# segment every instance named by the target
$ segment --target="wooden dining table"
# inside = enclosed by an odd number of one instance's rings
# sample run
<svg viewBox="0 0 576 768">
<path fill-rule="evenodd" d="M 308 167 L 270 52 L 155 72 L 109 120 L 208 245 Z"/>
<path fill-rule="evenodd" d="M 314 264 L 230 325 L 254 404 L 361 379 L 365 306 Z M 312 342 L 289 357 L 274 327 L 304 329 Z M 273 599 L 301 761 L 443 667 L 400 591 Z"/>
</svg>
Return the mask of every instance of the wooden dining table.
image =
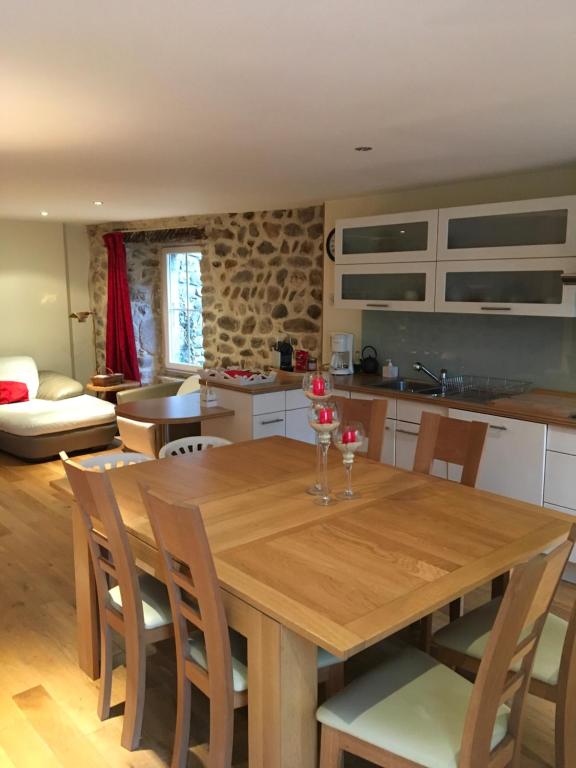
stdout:
<svg viewBox="0 0 576 768">
<path fill-rule="evenodd" d="M 108 471 L 138 566 L 162 579 L 158 553 L 140 495 L 141 485 L 175 501 L 200 505 L 214 558 L 230 625 L 247 637 L 249 706 L 249 768 L 312 768 L 316 765 L 317 645 L 345 660 L 481 585 L 486 584 L 532 556 L 567 539 L 574 519 L 558 512 L 360 458 L 354 463 L 353 482 L 361 497 L 322 508 L 305 491 L 314 479 L 314 447 L 285 438 L 274 437 Z M 96 599 L 87 547 L 78 512 L 74 517 L 74 544 L 80 666 L 93 678 L 97 677 L 99 652 Z M 345 479 L 339 452 L 331 451 L 329 477 L 333 489 L 342 488 Z M 66 480 L 56 482 L 66 491 Z"/>
</svg>

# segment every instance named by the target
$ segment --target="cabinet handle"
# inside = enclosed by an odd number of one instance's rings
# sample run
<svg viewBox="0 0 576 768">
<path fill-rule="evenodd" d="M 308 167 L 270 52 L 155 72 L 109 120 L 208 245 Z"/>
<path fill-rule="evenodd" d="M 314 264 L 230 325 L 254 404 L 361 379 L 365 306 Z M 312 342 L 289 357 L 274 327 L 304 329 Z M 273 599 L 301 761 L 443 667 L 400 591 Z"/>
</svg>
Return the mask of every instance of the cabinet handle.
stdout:
<svg viewBox="0 0 576 768">
<path fill-rule="evenodd" d="M 491 429 L 499 431 L 507 431 L 508 428 L 505 426 L 498 425 L 494 425 L 490 424 L 489 427 Z"/>
<path fill-rule="evenodd" d="M 367 307 L 384 308 L 388 308 L 390 304 L 384 303 L 367 303 L 366 305 Z"/>
<path fill-rule="evenodd" d="M 278 418 L 276 419 L 269 420 L 263 421 L 262 420 L 261 425 L 268 425 L 272 424 L 279 423 L 283 422 L 285 420 L 282 418 Z"/>
<path fill-rule="evenodd" d="M 417 436 L 419 432 L 420 431 L 414 432 L 410 432 L 412 431 L 405 430 L 398 428 L 396 429 L 396 433 L 405 434 L 413 436 Z"/>
<path fill-rule="evenodd" d="M 481 310 L 486 311 L 511 311 L 513 307 L 507 306 L 501 306 L 497 307 L 491 306 L 483 306 L 482 305 Z"/>
</svg>

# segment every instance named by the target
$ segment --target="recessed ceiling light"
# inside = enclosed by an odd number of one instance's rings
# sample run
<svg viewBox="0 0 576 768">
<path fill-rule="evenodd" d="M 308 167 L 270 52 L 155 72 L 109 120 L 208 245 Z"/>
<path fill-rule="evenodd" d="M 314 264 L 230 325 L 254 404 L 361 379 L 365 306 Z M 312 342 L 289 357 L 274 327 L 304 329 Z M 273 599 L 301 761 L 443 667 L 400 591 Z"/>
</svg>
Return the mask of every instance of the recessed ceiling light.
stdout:
<svg viewBox="0 0 576 768">
<path fill-rule="evenodd" d="M 96 200 L 92 203 L 96 206 L 101 206 L 103 205 L 103 201 Z"/>
<path fill-rule="evenodd" d="M 354 148 L 356 152 L 368 152 L 373 150 L 373 147 L 365 145 L 361 145 Z"/>
<path fill-rule="evenodd" d="M 400 232 L 400 234 L 405 234 L 405 230 L 403 229 L 401 229 Z"/>
<path fill-rule="evenodd" d="M 48 216 L 48 212 L 46 211 L 41 211 L 41 216 L 45 217 Z"/>
</svg>

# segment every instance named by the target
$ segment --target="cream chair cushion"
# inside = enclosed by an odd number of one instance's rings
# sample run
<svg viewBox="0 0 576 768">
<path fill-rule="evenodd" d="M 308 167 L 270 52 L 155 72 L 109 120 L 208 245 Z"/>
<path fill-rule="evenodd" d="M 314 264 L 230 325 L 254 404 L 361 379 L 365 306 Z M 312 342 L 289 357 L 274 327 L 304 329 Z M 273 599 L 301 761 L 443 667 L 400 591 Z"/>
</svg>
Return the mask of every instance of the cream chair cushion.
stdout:
<svg viewBox="0 0 576 768">
<path fill-rule="evenodd" d="M 500 599 L 496 599 L 466 614 L 437 632 L 434 636 L 434 642 L 438 645 L 478 659 L 482 659 L 500 604 Z M 561 658 L 569 622 L 552 614 L 548 614 L 535 657 L 532 673 L 533 678 L 551 685 L 557 685 Z M 519 668 L 518 664 L 513 668 L 514 672 Z"/>
<path fill-rule="evenodd" d="M 124 447 L 131 451 L 140 453 L 150 457 L 156 457 L 156 447 L 157 425 L 152 423 L 137 421 L 118 416 L 117 420 L 119 435 Z"/>
<path fill-rule="evenodd" d="M 146 574 L 139 575 L 139 581 L 142 599 L 144 623 L 146 629 L 155 629 L 172 623 L 172 618 L 170 608 L 168 594 L 165 585 L 150 575 Z M 119 584 L 109 590 L 109 597 L 110 603 L 117 611 L 122 612 L 122 599 Z"/>
<path fill-rule="evenodd" d="M 242 692 L 247 690 L 248 684 L 247 655 L 247 643 L 244 637 L 230 628 L 230 641 L 232 660 L 233 688 L 235 692 Z M 204 669 L 208 670 L 204 638 L 201 632 L 196 632 L 191 637 L 189 643 L 189 653 L 192 660 Z M 343 661 L 323 649 L 318 648 L 318 668 L 321 669 Z"/>
<path fill-rule="evenodd" d="M 355 681 L 320 707 L 317 713 L 318 720 L 325 725 L 429 768 L 458 768 L 459 756 L 466 716 L 473 685 L 456 673 L 415 648 L 408 648 L 397 654 L 392 654 L 377 668 Z M 509 713 L 508 707 L 502 706 L 499 711 L 492 739 L 492 749 L 506 737 Z"/>
<path fill-rule="evenodd" d="M 199 375 L 195 374 L 185 379 L 177 391 L 177 395 L 182 395 L 187 394 L 198 391 L 200 388 L 200 379 Z"/>
</svg>

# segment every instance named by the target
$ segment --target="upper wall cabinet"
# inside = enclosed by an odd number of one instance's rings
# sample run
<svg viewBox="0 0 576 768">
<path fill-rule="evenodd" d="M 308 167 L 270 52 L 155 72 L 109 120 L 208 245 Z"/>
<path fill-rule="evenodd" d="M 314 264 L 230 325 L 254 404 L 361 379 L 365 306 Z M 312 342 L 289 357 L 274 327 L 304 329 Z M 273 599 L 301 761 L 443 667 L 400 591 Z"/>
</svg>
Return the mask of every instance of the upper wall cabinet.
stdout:
<svg viewBox="0 0 576 768">
<path fill-rule="evenodd" d="M 432 261 L 436 261 L 438 214 L 438 210 L 433 210 L 341 220 L 336 223 L 336 263 L 342 265 L 398 263 Z"/>
<path fill-rule="evenodd" d="M 436 264 L 428 262 L 398 263 L 379 265 L 337 265 L 335 269 L 335 299 L 334 304 L 336 308 L 399 311 L 434 311 L 435 276 Z"/>
<path fill-rule="evenodd" d="M 439 210 L 438 235 L 438 260 L 493 259 L 576 256 L 576 196 L 541 199 L 443 209 Z"/>
</svg>

